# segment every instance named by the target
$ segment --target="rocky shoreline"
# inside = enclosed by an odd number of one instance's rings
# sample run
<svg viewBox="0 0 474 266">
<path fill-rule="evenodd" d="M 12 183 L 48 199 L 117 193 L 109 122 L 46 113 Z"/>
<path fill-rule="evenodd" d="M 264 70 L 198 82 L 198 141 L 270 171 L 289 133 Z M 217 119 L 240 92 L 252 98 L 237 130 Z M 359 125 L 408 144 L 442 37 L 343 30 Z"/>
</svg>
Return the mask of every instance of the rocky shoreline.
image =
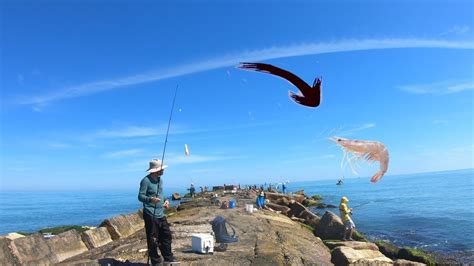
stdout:
<svg viewBox="0 0 474 266">
<path fill-rule="evenodd" d="M 305 195 L 303 191 L 289 195 L 267 192 L 268 206 L 278 212 L 259 210 L 253 213 L 246 212 L 244 204 L 253 204 L 257 195 L 257 190 L 240 190 L 233 194 L 221 194 L 219 198 L 213 199 L 213 193 L 200 193 L 191 201 L 182 203 L 176 208 L 168 209 L 168 218 L 173 234 L 173 248 L 175 255 L 183 265 L 338 265 L 396 265 L 455 264 L 455 260 L 441 260 L 419 250 L 397 247 L 389 243 L 382 242 L 370 243 L 360 232 L 354 235 L 355 241 L 342 241 L 343 226 L 340 217 L 328 210 L 321 217 L 308 210 L 309 206 L 326 206 L 321 202 Z M 142 213 L 138 212 L 118 216 L 105 220 L 98 228 L 92 228 L 81 233 L 75 230 L 70 230 L 48 239 L 39 233 L 17 238 L 0 237 L 0 265 L 145 265 L 147 260 L 146 243 Z M 223 216 L 235 228 L 239 241 L 229 245 L 227 251 L 210 254 L 199 254 L 191 252 L 191 235 L 197 233 L 212 233 L 210 222 L 217 215 Z M 220 209 L 218 202 L 228 201 L 235 198 L 237 205 L 232 209 Z"/>
</svg>

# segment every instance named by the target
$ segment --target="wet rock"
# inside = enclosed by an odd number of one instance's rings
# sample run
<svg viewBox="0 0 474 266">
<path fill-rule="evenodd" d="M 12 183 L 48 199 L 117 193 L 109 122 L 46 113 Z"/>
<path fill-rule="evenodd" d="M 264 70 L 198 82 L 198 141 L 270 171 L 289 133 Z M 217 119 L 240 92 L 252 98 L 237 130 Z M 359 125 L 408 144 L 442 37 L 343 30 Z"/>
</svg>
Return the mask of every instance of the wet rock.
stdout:
<svg viewBox="0 0 474 266">
<path fill-rule="evenodd" d="M 426 264 L 418 262 L 412 261 L 402 259 L 398 259 L 394 261 L 394 266 L 422 266 L 426 265 Z"/>
<path fill-rule="evenodd" d="M 365 249 L 370 250 L 374 250 L 379 251 L 379 249 L 376 244 L 370 242 L 352 241 L 324 241 L 324 242 L 328 248 L 333 249 L 342 246 L 349 247 L 356 250 L 361 250 Z"/>
<path fill-rule="evenodd" d="M 304 199 L 302 203 L 305 207 L 317 206 L 318 204 L 318 202 L 314 200 L 310 199 Z"/>
<path fill-rule="evenodd" d="M 386 256 L 392 259 L 397 259 L 400 248 L 389 242 L 381 241 L 374 242 L 378 247 L 381 252 Z"/>
<path fill-rule="evenodd" d="M 430 265 L 435 263 L 435 259 L 429 254 L 421 250 L 417 249 L 405 248 L 401 248 L 398 253 L 398 258 L 412 261 L 425 263 Z"/>
</svg>

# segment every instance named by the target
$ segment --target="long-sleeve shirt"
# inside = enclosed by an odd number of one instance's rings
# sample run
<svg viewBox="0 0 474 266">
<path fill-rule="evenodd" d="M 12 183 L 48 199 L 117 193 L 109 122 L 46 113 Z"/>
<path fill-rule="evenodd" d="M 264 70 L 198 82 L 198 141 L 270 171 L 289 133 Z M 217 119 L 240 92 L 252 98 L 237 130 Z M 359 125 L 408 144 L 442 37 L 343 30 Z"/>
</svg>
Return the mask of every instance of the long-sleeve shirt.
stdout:
<svg viewBox="0 0 474 266">
<path fill-rule="evenodd" d="M 346 203 L 341 203 L 339 207 L 341 217 L 344 223 L 345 222 L 349 220 L 350 220 L 350 216 L 351 212 Z"/>
<path fill-rule="evenodd" d="M 138 196 L 138 200 L 143 203 L 144 211 L 148 214 L 157 218 L 161 218 L 165 216 L 164 211 L 163 204 L 165 200 L 163 197 L 162 186 L 162 181 L 160 176 L 156 182 L 151 177 L 147 175 L 141 180 L 139 192 Z M 151 197 L 157 197 L 162 200 L 156 204 L 151 202 Z"/>
<path fill-rule="evenodd" d="M 264 196 L 261 196 L 259 195 L 256 200 L 256 204 L 258 208 L 263 208 L 265 205 L 265 200 Z"/>
</svg>

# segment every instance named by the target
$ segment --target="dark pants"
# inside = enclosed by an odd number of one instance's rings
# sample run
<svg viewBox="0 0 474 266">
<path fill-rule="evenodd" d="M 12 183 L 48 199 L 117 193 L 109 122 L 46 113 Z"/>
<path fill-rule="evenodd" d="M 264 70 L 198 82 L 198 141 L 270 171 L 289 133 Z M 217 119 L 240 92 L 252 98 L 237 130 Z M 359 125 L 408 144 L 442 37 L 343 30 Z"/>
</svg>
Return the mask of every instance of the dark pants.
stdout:
<svg viewBox="0 0 474 266">
<path fill-rule="evenodd" d="M 160 257 L 156 249 L 159 248 L 164 259 L 167 260 L 171 260 L 173 257 L 171 246 L 172 238 L 171 232 L 166 217 L 158 218 L 153 218 L 153 216 L 146 213 L 144 213 L 145 228 L 147 240 L 148 253 L 151 259 L 151 263 L 154 264 L 160 262 Z"/>
</svg>

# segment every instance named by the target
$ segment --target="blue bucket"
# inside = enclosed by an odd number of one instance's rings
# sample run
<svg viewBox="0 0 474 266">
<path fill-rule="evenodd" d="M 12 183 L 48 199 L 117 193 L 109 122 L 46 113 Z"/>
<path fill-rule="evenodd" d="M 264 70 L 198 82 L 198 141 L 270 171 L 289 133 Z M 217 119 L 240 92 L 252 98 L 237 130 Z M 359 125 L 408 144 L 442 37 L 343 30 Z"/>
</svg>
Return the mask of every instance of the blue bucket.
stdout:
<svg viewBox="0 0 474 266">
<path fill-rule="evenodd" d="M 229 208 L 235 208 L 235 200 L 230 200 L 229 203 Z"/>
</svg>

